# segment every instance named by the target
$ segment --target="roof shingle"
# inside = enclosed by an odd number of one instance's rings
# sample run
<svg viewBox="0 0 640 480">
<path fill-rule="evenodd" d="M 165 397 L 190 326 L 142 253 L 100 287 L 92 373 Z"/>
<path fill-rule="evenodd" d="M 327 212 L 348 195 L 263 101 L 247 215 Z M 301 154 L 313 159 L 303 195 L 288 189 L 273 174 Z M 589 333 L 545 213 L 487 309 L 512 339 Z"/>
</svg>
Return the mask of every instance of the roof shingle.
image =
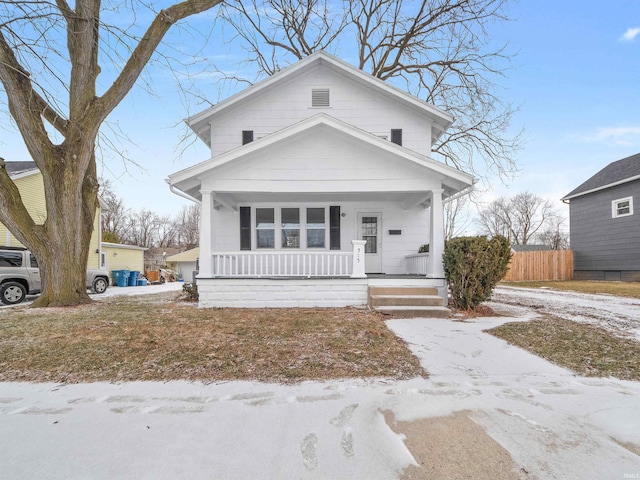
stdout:
<svg viewBox="0 0 640 480">
<path fill-rule="evenodd" d="M 612 162 L 575 189 L 565 196 L 563 200 L 571 198 L 590 191 L 599 189 L 608 185 L 618 183 L 631 178 L 640 176 L 640 153 Z"/>
<path fill-rule="evenodd" d="M 37 169 L 35 162 L 31 161 L 8 161 L 4 164 L 9 175 L 14 175 L 28 171 L 32 170 Z"/>
</svg>

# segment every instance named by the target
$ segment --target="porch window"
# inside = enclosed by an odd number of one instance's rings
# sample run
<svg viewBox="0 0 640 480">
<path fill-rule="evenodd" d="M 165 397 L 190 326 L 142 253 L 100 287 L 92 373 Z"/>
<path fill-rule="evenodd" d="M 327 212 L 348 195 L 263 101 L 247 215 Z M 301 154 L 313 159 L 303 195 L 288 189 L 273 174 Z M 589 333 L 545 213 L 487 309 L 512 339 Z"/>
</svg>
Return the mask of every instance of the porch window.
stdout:
<svg viewBox="0 0 640 480">
<path fill-rule="evenodd" d="M 300 212 L 299 208 L 281 208 L 282 234 L 282 248 L 300 248 Z"/>
<path fill-rule="evenodd" d="M 307 208 L 307 222 L 306 226 L 307 232 L 307 248 L 325 248 L 325 232 L 326 228 L 325 217 L 325 208 Z"/>
<path fill-rule="evenodd" d="M 257 248 L 275 248 L 275 233 L 274 208 L 256 208 L 256 226 Z"/>
<path fill-rule="evenodd" d="M 626 216 L 633 215 L 633 197 L 628 197 L 612 201 L 612 214 L 613 218 L 621 217 Z"/>
</svg>

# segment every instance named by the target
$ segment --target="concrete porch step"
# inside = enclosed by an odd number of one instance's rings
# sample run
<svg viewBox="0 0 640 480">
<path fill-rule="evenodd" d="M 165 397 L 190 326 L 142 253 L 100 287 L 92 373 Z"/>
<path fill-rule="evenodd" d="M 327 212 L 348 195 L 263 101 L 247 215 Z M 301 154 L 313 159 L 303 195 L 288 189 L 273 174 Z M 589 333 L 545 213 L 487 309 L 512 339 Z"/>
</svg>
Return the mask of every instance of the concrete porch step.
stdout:
<svg viewBox="0 0 640 480">
<path fill-rule="evenodd" d="M 370 294 L 369 303 L 372 307 L 387 306 L 444 306 L 444 300 L 442 297 L 435 295 L 388 295 Z"/>
<path fill-rule="evenodd" d="M 375 307 L 375 310 L 382 313 L 391 315 L 396 318 L 448 318 L 452 314 L 448 308 L 441 306 L 382 306 L 380 307 Z"/>
<path fill-rule="evenodd" d="M 369 286 L 369 295 L 426 295 L 438 295 L 438 292 L 436 288 L 428 287 L 405 287 L 383 286 Z"/>
<path fill-rule="evenodd" d="M 370 286 L 368 300 L 370 307 L 382 313 L 388 314 L 398 318 L 413 318 L 417 317 L 436 318 L 446 318 L 450 316 L 450 310 L 444 306 L 446 300 L 439 295 L 437 288 L 427 287 L 405 286 Z"/>
</svg>

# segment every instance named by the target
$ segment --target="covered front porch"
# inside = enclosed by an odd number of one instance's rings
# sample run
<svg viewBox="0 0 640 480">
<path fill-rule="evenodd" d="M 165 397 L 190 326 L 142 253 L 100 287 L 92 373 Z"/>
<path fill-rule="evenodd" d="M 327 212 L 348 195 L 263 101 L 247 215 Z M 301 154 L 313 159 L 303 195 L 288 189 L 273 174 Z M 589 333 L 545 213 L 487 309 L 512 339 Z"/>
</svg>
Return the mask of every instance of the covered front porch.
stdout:
<svg viewBox="0 0 640 480">
<path fill-rule="evenodd" d="M 202 191 L 199 278 L 364 278 L 370 274 L 416 275 L 438 279 L 444 276 L 441 259 L 444 249 L 443 188 L 423 192 L 372 192 L 329 194 L 284 193 L 279 195 L 250 193 L 234 195 L 234 202 L 230 201 L 228 194 Z M 428 253 L 419 253 L 420 246 L 428 245 Z"/>
</svg>

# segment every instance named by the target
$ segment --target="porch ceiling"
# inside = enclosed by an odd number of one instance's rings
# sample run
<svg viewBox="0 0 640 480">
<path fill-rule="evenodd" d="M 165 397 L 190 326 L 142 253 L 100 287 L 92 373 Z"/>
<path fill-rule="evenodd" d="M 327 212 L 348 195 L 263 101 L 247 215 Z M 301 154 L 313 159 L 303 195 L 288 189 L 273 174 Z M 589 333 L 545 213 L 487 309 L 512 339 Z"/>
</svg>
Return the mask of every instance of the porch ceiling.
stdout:
<svg viewBox="0 0 640 480">
<path fill-rule="evenodd" d="M 428 206 L 430 202 L 430 192 L 351 192 L 329 193 L 314 193 L 300 192 L 296 193 L 262 192 L 235 192 L 231 193 L 215 192 L 214 200 L 215 204 L 230 208 L 236 208 L 239 204 L 262 203 L 295 203 L 334 202 L 338 203 L 345 202 L 366 202 L 387 201 L 403 203 L 404 208 L 410 209 L 421 205 Z M 455 192 L 445 189 L 444 198 Z"/>
</svg>

